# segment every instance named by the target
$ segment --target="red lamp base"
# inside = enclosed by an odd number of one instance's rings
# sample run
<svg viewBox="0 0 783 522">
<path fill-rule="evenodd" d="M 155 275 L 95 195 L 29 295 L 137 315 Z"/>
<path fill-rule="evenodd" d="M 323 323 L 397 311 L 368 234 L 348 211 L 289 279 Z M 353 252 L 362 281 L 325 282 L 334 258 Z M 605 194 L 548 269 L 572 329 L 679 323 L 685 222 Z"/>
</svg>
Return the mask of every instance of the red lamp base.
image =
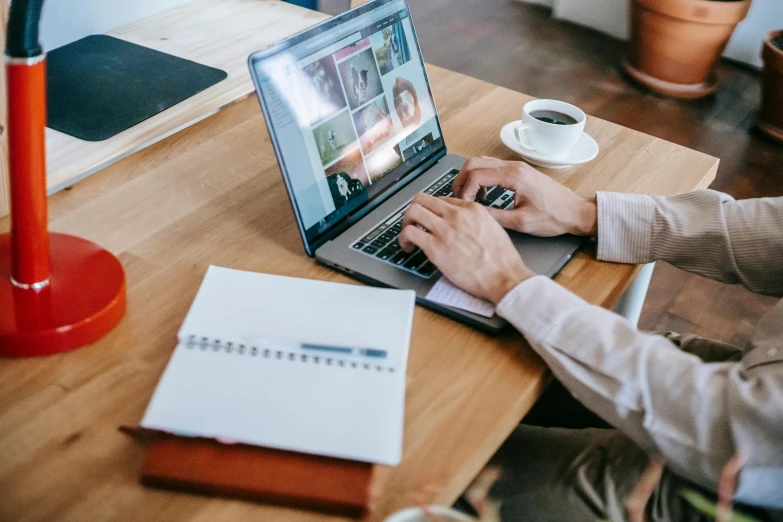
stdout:
<svg viewBox="0 0 783 522">
<path fill-rule="evenodd" d="M 92 242 L 70 235 L 50 233 L 51 273 L 49 284 L 38 290 L 20 288 L 11 281 L 11 259 L 10 234 L 0 235 L 0 356 L 23 357 L 50 355 L 67 351 L 95 342 L 110 332 L 123 317 L 126 305 L 126 291 L 124 270 L 116 257 Z"/>
</svg>

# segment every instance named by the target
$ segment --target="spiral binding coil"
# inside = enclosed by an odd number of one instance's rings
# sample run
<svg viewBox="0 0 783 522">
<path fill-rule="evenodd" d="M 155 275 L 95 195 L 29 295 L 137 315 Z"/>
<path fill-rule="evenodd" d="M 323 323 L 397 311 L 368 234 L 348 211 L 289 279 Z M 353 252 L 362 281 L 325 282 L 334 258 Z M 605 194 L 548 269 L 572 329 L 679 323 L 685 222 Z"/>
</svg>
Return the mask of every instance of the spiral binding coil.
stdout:
<svg viewBox="0 0 783 522">
<path fill-rule="evenodd" d="M 342 368 L 394 373 L 396 369 L 392 367 L 374 364 L 336 357 L 328 357 L 259 347 L 248 344 L 239 344 L 231 342 L 224 342 L 219 339 L 190 335 L 184 344 L 187 349 L 191 350 L 221 352 L 229 354 L 275 360 L 306 363 L 338 367 Z"/>
</svg>

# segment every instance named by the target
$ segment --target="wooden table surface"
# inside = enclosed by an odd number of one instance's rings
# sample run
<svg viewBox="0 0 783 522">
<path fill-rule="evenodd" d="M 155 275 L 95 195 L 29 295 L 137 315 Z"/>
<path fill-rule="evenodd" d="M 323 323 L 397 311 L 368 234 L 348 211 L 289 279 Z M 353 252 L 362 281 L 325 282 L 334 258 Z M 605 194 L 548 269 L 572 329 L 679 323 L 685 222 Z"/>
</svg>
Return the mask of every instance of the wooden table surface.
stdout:
<svg viewBox="0 0 783 522">
<path fill-rule="evenodd" d="M 0 520 L 98 521 L 103 520 L 228 521 L 243 520 L 288 521 L 337 519 L 316 514 L 240 501 L 143 488 L 138 481 L 144 446 L 116 428 L 138 423 L 176 342 L 176 334 L 209 264 L 254 271 L 344 282 L 351 280 L 305 257 L 257 100 L 250 97 L 189 128 L 123 160 L 49 198 L 51 230 L 85 236 L 116 253 L 125 266 L 128 282 L 128 313 L 117 329 L 102 341 L 69 354 L 29 360 L 0 359 Z M 450 503 L 461 493 L 536 400 L 548 376 L 546 369 L 517 333 L 492 338 L 417 306 L 409 358 L 403 461 L 393 470 L 372 518 L 376 520 L 413 503 L 412 494 L 420 488 L 431 502 Z M 583 195 L 602 190 L 671 194 L 706 187 L 715 176 L 719 160 L 591 117 L 586 128 L 602 148 L 599 157 L 589 164 L 547 173 Z M 527 96 L 429 65 L 428 69 L 449 150 L 466 156 L 486 154 L 513 160 L 515 155 L 501 144 L 497 133 L 503 124 L 518 117 Z M 638 267 L 597 262 L 589 252 L 577 255 L 556 280 L 592 303 L 610 308 L 634 275 Z M 0 220 L 0 232 L 10 228 L 7 218 Z"/>
</svg>

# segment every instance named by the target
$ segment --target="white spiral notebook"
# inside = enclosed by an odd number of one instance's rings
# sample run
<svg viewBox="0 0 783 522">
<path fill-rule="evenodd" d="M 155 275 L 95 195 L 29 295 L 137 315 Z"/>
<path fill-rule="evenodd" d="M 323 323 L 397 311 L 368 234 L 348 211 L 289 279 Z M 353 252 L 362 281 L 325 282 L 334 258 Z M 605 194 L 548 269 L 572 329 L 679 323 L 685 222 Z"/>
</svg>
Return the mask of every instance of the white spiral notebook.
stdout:
<svg viewBox="0 0 783 522">
<path fill-rule="evenodd" d="M 415 300 L 414 292 L 323 282 L 239 271 L 211 266 L 179 332 L 179 342 L 158 385 L 141 423 L 143 427 L 184 436 L 213 438 L 226 443 L 238 442 L 266 447 L 348 459 L 394 465 L 401 460 L 407 359 Z"/>
</svg>

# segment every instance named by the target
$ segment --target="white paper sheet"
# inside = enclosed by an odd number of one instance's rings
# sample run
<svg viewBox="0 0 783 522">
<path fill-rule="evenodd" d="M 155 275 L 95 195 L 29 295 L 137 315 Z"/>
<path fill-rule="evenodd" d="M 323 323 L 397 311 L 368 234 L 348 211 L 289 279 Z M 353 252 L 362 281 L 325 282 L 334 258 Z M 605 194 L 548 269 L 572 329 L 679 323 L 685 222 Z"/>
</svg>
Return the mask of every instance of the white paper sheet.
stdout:
<svg viewBox="0 0 783 522">
<path fill-rule="evenodd" d="M 478 298 L 460 289 L 443 275 L 430 290 L 424 299 L 426 299 L 436 303 L 471 312 L 489 318 L 493 317 L 495 313 L 495 308 L 493 304 L 487 301 Z"/>
<path fill-rule="evenodd" d="M 267 275 L 210 267 L 180 332 L 180 340 L 142 420 L 142 426 L 186 436 L 197 436 L 348 459 L 395 465 L 401 460 L 405 389 L 405 372 L 415 299 L 413 291 L 388 290 Z M 288 342 L 270 346 L 270 355 L 264 356 L 263 345 L 252 355 L 253 338 L 284 340 L 332 346 L 386 350 L 386 358 L 305 351 Z M 213 339 L 222 340 L 217 350 Z"/>
</svg>

